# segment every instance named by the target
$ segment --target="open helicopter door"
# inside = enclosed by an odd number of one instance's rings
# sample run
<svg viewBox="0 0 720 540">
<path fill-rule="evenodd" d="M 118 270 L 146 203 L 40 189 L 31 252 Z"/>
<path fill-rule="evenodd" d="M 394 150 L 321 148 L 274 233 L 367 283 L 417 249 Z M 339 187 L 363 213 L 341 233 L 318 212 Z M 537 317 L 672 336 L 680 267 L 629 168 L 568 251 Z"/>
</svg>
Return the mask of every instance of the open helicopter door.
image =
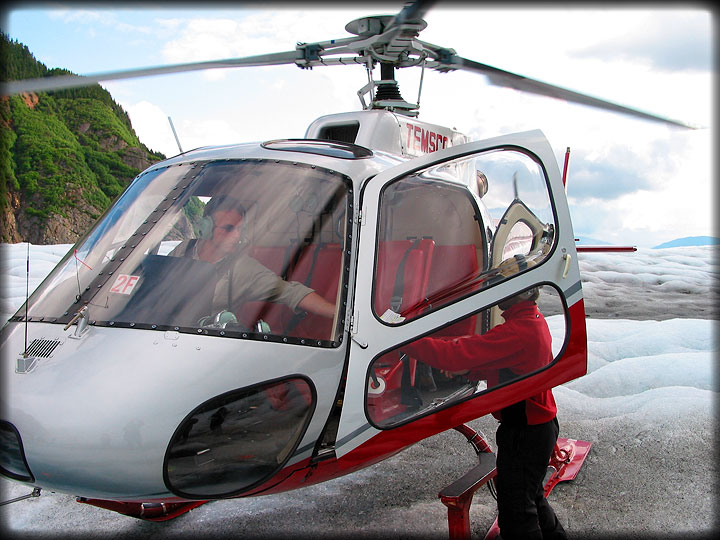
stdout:
<svg viewBox="0 0 720 540">
<path fill-rule="evenodd" d="M 335 449 L 337 457 L 347 466 L 389 455 L 422 439 L 497 410 L 586 373 L 587 358 L 584 307 L 572 227 L 559 169 L 550 145 L 539 130 L 470 143 L 424 155 L 376 175 L 362 189 L 357 275 L 352 313 L 351 340 L 347 380 Z M 553 362 L 514 372 L 497 365 L 482 378 L 469 377 L 467 373 L 447 373 L 403 352 L 404 345 L 427 336 L 451 338 L 486 333 L 492 326 L 491 313 L 500 301 L 541 285 L 538 306 L 548 322 L 553 338 Z M 499 264 L 506 259 L 522 260 L 522 264 Z"/>
</svg>

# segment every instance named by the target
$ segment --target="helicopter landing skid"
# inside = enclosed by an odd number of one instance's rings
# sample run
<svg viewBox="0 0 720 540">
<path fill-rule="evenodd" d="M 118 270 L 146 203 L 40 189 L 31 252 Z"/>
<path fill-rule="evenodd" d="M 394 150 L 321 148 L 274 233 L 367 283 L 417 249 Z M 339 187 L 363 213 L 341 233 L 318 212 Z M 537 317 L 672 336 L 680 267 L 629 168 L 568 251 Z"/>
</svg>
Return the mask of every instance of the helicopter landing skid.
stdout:
<svg viewBox="0 0 720 540">
<path fill-rule="evenodd" d="M 168 503 L 126 502 L 114 501 L 77 497 L 77 502 L 88 504 L 101 508 L 114 511 L 128 516 L 149 521 L 166 521 L 179 516 L 209 501 L 197 501 L 174 503 Z"/>
<path fill-rule="evenodd" d="M 577 476 L 587 456 L 592 445 L 591 442 L 577 440 L 564 438 L 558 438 L 553 454 L 551 457 L 548 467 L 550 474 L 546 478 L 544 490 L 546 499 L 552 490 L 558 483 L 572 480 Z M 493 540 L 497 539 L 500 533 L 497 517 L 488 531 L 484 540 Z M 450 539 L 461 537 L 453 537 L 451 533 Z"/>
<path fill-rule="evenodd" d="M 438 495 L 442 502 L 448 509 L 449 540 L 470 540 L 471 534 L 469 511 L 474 494 L 481 486 L 488 484 L 491 492 L 495 498 L 494 483 L 497 473 L 495 466 L 495 455 L 481 432 L 477 431 L 465 424 L 453 428 L 466 437 L 478 455 L 478 464 L 460 478 L 442 490 Z M 558 438 L 548 464 L 548 472 L 545 477 L 544 490 L 545 498 L 559 482 L 574 480 L 579 472 L 593 443 L 566 438 Z M 496 518 L 493 524 L 485 536 L 485 540 L 495 540 L 500 533 Z"/>
</svg>

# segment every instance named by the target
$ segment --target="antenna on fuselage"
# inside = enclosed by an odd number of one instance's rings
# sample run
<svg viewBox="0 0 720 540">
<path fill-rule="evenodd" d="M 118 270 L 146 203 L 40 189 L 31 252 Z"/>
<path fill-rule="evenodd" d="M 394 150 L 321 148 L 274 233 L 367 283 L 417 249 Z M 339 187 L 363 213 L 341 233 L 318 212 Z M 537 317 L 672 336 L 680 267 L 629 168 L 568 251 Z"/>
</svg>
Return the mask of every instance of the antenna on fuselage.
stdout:
<svg viewBox="0 0 720 540">
<path fill-rule="evenodd" d="M 23 358 L 28 358 L 28 314 L 29 292 L 29 285 L 30 263 L 30 243 L 28 239 L 27 251 L 26 266 L 26 288 L 25 311 L 25 321 L 24 338 L 24 342 L 25 348 L 23 354 Z"/>
<path fill-rule="evenodd" d="M 170 116 L 168 116 L 168 120 L 172 131 L 174 136 L 180 153 L 182 154 L 183 152 L 179 139 Z"/>
</svg>

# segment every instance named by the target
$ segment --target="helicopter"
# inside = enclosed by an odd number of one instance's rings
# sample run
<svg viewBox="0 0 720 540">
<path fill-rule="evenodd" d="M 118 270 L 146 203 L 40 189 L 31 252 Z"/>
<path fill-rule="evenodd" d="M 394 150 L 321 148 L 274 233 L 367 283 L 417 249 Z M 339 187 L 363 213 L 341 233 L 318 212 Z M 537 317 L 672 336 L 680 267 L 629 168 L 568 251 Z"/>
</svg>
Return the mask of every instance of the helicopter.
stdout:
<svg viewBox="0 0 720 540">
<path fill-rule="evenodd" d="M 309 125 L 304 139 L 285 139 L 191 150 L 154 165 L 141 174 L 58 265 L 2 330 L 5 389 L 2 399 L 3 475 L 33 487 L 77 495 L 81 501 L 145 519 L 168 519 L 209 500 L 260 495 L 300 488 L 353 472 L 391 456 L 421 440 L 583 375 L 587 368 L 587 336 L 577 253 L 561 172 L 546 138 L 538 130 L 473 142 L 455 130 L 418 120 L 418 106 L 401 98 L 393 76 L 396 69 L 415 67 L 445 71 L 463 70 L 484 75 L 494 84 L 685 127 L 682 123 L 580 94 L 459 57 L 453 50 L 419 41 L 427 2 L 415 2 L 393 16 L 370 16 L 348 23 L 350 37 L 300 45 L 292 52 L 80 77 L 72 76 L 6 83 L 2 92 L 47 91 L 130 77 L 214 68 L 291 64 L 304 68 L 351 64 L 365 68 L 369 82 L 358 92 L 364 110 L 323 116 Z M 539 285 L 543 286 L 542 310 L 560 316 L 563 328 L 553 342 L 553 363 L 494 387 L 434 371 L 402 352 L 403 345 L 426 336 L 458 336 L 486 332 L 501 321 L 500 302 Z M 241 252 L 286 281 L 303 284 L 335 307 L 330 317 L 256 296 L 251 283 L 245 298 L 236 298 L 228 286 L 218 295 L 219 274 L 214 264 L 177 254 L 178 247 L 208 237 L 207 209 L 228 200 L 242 209 Z M 502 262 L 521 254 L 529 264 L 508 272 Z M 91 407 L 77 408 L 78 392 Z"/>
</svg>

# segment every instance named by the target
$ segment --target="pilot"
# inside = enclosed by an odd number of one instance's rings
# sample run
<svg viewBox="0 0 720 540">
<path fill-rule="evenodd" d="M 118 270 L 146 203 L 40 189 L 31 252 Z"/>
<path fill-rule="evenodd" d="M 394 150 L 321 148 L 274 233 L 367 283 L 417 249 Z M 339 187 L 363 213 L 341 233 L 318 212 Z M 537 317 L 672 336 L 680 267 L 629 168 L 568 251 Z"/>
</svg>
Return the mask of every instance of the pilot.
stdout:
<svg viewBox="0 0 720 540">
<path fill-rule="evenodd" d="M 556 406 L 552 390 L 548 389 L 493 413 L 500 423 L 496 433 L 497 453 L 497 480 L 498 523 L 502 540 L 524 539 L 543 540 L 567 538 L 565 531 L 544 496 L 543 480 L 559 433 Z M 512 297 L 499 304 L 505 322 L 496 326 L 484 334 L 459 337 L 436 338 L 428 337 L 404 346 L 402 351 L 421 361 L 439 369 L 457 374 L 466 374 L 470 380 L 486 380 L 489 387 L 537 370 L 552 362 L 551 336 L 546 322 L 535 303 L 540 293 L 537 287 Z M 528 265 L 525 257 L 518 255 L 502 262 L 499 267 L 504 275 L 516 273 Z"/>
<path fill-rule="evenodd" d="M 298 282 L 286 281 L 241 250 L 242 225 L 245 214 L 245 208 L 234 198 L 217 196 L 212 198 L 205 207 L 203 220 L 200 225 L 200 238 L 183 242 L 174 249 L 171 256 L 191 256 L 196 259 L 216 264 L 221 271 L 215 289 L 212 305 L 213 314 L 224 310 L 232 311 L 231 307 L 239 300 L 258 300 L 283 303 L 293 310 L 297 309 L 330 318 L 335 316 L 335 307 L 312 289 Z"/>
</svg>

